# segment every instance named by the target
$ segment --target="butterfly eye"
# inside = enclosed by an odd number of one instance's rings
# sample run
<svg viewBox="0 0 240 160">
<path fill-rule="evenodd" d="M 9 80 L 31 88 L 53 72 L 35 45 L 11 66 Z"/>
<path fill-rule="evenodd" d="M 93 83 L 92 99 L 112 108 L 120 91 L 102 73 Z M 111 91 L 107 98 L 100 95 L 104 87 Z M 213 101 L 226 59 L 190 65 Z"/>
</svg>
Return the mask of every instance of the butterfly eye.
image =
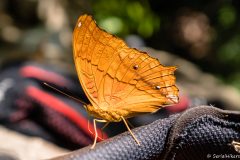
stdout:
<svg viewBox="0 0 240 160">
<path fill-rule="evenodd" d="M 157 90 L 160 90 L 161 87 L 159 86 L 155 86 L 156 91 Z"/>
<path fill-rule="evenodd" d="M 139 68 L 139 66 L 138 65 L 134 65 L 133 68 L 134 70 L 138 70 Z"/>
</svg>

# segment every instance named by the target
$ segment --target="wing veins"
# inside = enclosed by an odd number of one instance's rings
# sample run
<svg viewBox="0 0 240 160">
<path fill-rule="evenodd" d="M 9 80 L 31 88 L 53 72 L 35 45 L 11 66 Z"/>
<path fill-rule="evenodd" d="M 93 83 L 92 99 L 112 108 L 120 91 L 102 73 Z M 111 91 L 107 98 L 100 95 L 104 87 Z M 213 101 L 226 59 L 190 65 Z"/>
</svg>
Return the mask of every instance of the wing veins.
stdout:
<svg viewBox="0 0 240 160">
<path fill-rule="evenodd" d="M 124 67 L 125 65 L 127 69 L 126 71 L 122 77 L 123 78 L 118 81 L 123 82 L 122 80 L 126 75 L 128 72 L 128 71 L 132 65 L 133 63 L 134 65 L 134 63 L 137 59 L 138 58 L 142 55 L 140 53 L 137 58 L 128 66 L 123 63 L 125 61 L 122 62 Z M 133 49 L 132 52 L 131 51 L 128 55 L 133 52 L 135 51 Z M 119 84 L 118 85 L 116 88 L 118 88 Z M 126 55 L 126 57 L 127 57 L 127 56 Z M 120 63 L 120 65 L 121 65 L 121 64 Z M 119 68 L 118 67 L 118 69 L 119 69 Z M 117 71 L 118 71 L 118 70 L 117 69 Z M 127 83 L 128 83 L 128 82 L 127 81 Z"/>
<path fill-rule="evenodd" d="M 136 87 L 136 84 L 135 87 L 124 97 L 127 98 L 129 96 Z M 145 58 L 139 65 L 143 63 L 143 62 L 149 58 L 149 57 L 150 56 L 146 57 Z M 130 81 L 130 80 L 126 83 L 131 84 L 129 83 Z M 141 55 L 138 57 L 139 58 Z M 145 67 L 147 64 L 144 66 Z M 139 75 L 137 72 L 136 73 Z"/>
</svg>

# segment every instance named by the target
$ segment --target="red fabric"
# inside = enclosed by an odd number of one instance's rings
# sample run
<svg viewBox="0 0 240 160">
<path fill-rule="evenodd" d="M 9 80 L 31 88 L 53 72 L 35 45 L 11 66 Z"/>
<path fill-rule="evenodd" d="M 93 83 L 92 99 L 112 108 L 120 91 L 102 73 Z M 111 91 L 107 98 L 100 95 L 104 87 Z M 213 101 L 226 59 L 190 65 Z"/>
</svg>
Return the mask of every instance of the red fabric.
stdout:
<svg viewBox="0 0 240 160">
<path fill-rule="evenodd" d="M 33 86 L 29 86 L 26 88 L 26 92 L 30 97 L 35 99 L 46 106 L 60 113 L 76 124 L 87 134 L 94 138 L 94 135 L 89 132 L 87 125 L 88 125 L 88 121 L 78 112 L 59 99 L 58 99 L 50 94 L 39 89 Z M 92 124 L 89 124 L 89 129 L 94 132 L 94 128 Z M 108 136 L 104 133 L 103 133 L 103 136 L 104 140 Z M 99 129 L 96 130 L 98 131 L 96 132 L 101 133 L 101 130 Z M 98 140 L 101 140 L 99 137 Z M 101 135 L 100 133 L 99 135 Z"/>
<path fill-rule="evenodd" d="M 185 110 L 186 110 L 190 103 L 190 99 L 185 95 L 181 95 L 179 98 L 180 102 L 179 100 L 179 103 L 171 106 L 166 107 L 167 110 L 172 113 L 176 113 L 181 112 Z"/>
<path fill-rule="evenodd" d="M 67 84 L 68 84 L 68 80 L 58 74 L 56 74 L 56 73 L 45 70 L 44 69 L 33 66 L 25 66 L 20 69 L 20 73 L 23 77 L 34 78 L 44 81 L 53 83 L 54 84 L 61 86 L 63 86 Z"/>
</svg>

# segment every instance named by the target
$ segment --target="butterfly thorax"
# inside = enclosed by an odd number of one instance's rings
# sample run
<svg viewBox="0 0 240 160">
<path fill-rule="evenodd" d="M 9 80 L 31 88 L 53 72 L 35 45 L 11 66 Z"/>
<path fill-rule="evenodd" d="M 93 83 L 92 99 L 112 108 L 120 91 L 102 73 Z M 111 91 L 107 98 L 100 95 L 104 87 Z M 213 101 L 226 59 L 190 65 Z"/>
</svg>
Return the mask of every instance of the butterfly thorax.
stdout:
<svg viewBox="0 0 240 160">
<path fill-rule="evenodd" d="M 114 107 L 104 106 L 98 107 L 100 106 L 87 105 L 87 112 L 94 117 L 101 119 L 103 119 L 110 122 L 118 122 L 122 120 L 121 116 L 125 117 L 127 114 L 127 112 L 123 110 L 115 109 L 111 109 Z"/>
</svg>

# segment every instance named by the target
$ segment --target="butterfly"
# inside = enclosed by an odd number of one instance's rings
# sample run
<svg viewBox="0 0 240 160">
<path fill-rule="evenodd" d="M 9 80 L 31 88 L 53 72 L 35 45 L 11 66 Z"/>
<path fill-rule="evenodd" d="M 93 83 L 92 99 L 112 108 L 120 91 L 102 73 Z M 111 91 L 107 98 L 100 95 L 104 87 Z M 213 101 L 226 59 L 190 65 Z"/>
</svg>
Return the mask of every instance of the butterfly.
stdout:
<svg viewBox="0 0 240 160">
<path fill-rule="evenodd" d="M 179 91 L 175 84 L 176 79 L 174 75 L 176 68 L 175 66 L 167 67 L 163 66 L 157 59 L 151 57 L 146 53 L 133 48 L 129 48 L 124 41 L 117 37 L 106 32 L 98 27 L 95 21 L 91 16 L 85 14 L 79 17 L 73 32 L 73 56 L 78 77 L 81 85 L 91 104 L 85 105 L 86 111 L 96 119 L 93 120 L 95 135 L 94 142 L 91 148 L 95 147 L 98 135 L 96 128 L 96 122 L 118 122 L 123 121 L 135 141 L 140 145 L 140 143 L 129 127 L 127 121 L 128 118 L 147 113 L 155 112 L 164 106 L 177 103 L 179 102 L 178 93 Z"/>
</svg>

